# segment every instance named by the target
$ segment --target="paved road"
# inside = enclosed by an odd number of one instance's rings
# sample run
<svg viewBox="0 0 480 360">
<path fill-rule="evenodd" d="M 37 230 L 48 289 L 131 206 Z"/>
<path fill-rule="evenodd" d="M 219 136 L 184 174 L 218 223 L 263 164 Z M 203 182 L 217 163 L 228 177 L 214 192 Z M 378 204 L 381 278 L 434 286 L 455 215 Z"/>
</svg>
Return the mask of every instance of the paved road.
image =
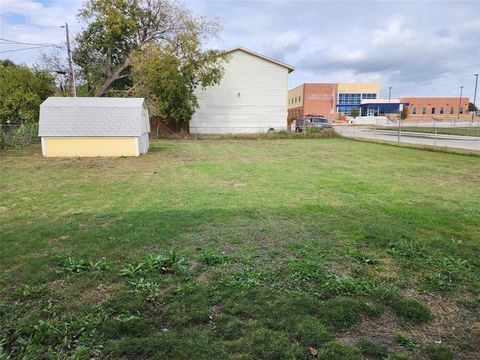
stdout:
<svg viewBox="0 0 480 360">
<path fill-rule="evenodd" d="M 448 147 L 480 151 L 480 137 L 451 135 L 437 135 L 436 140 L 434 134 L 416 133 L 412 133 L 402 132 L 400 142 L 405 143 L 418 144 L 431 146 Z M 339 134 L 346 137 L 359 138 L 387 141 L 397 141 L 397 132 L 385 130 L 378 130 L 374 131 L 373 129 L 351 126 L 335 126 L 335 128 Z"/>
</svg>

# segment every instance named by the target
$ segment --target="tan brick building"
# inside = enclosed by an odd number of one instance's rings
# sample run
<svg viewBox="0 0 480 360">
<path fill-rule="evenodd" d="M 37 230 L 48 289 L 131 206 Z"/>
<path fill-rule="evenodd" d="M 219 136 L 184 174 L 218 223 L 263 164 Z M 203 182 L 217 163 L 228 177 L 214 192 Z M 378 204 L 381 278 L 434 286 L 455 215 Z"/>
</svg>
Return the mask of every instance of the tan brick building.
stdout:
<svg viewBox="0 0 480 360">
<path fill-rule="evenodd" d="M 288 101 L 288 112 L 289 126 L 293 119 L 310 114 L 320 115 L 325 117 L 332 121 L 344 118 L 344 114 L 349 114 L 352 107 L 360 107 L 364 100 L 371 99 L 378 99 L 380 92 L 380 83 L 306 83 L 289 90 Z"/>
<path fill-rule="evenodd" d="M 311 114 L 321 115 L 333 121 L 336 105 L 336 92 L 337 84 L 333 83 L 306 83 L 289 91 L 288 108 L 289 119 L 295 118 L 306 115 Z"/>
<path fill-rule="evenodd" d="M 343 120 L 350 115 L 352 109 L 357 108 L 360 116 L 381 116 L 398 117 L 403 108 L 407 106 L 409 113 L 409 118 L 414 119 L 446 119 L 460 116 L 465 117 L 468 111 L 469 98 L 463 96 L 460 101 L 459 97 L 403 97 L 399 99 L 380 99 L 380 83 L 305 83 L 288 91 L 288 127 L 294 119 L 311 114 L 323 116 L 332 121 Z"/>
<path fill-rule="evenodd" d="M 468 113 L 469 98 L 465 97 L 460 98 L 458 97 L 402 97 L 399 101 L 407 107 L 409 112 L 409 117 L 418 119 L 427 118 L 429 119 L 434 118 L 445 118 L 461 116 Z"/>
</svg>

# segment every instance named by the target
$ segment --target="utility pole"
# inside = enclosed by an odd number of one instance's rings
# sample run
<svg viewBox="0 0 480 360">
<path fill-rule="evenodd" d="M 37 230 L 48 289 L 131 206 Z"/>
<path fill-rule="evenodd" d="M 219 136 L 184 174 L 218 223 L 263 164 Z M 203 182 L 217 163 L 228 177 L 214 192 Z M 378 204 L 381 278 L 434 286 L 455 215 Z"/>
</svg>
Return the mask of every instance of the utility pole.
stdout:
<svg viewBox="0 0 480 360">
<path fill-rule="evenodd" d="M 76 87 L 75 74 L 73 69 L 73 65 L 71 53 L 70 41 L 68 23 L 64 23 L 66 24 L 60 28 L 65 28 L 66 32 L 66 38 L 67 48 L 69 67 L 69 76 L 71 85 L 72 93 L 73 96 L 76 97 Z"/>
<path fill-rule="evenodd" d="M 460 113 L 461 102 L 463 89 L 463 86 L 460 86 L 460 92 L 459 103 L 458 112 L 457 119 L 459 119 Z"/>
<path fill-rule="evenodd" d="M 389 104 L 391 100 L 391 91 L 392 87 L 389 87 L 389 102 L 388 100 Z"/>
<path fill-rule="evenodd" d="M 472 114 L 472 123 L 473 125 L 475 114 L 476 116 L 476 97 L 478 81 L 478 75 L 479 75 L 478 73 L 473 75 L 476 77 L 475 84 L 474 96 L 473 100 L 474 108 Z"/>
</svg>

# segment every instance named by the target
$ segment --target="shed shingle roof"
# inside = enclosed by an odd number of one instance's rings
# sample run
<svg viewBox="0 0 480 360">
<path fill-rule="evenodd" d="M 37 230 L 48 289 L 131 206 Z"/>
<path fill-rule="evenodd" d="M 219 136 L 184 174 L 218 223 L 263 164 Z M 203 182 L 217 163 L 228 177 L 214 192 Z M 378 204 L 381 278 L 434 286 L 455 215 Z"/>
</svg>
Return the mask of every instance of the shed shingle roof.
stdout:
<svg viewBox="0 0 480 360">
<path fill-rule="evenodd" d="M 139 136 L 149 131 L 148 116 L 148 111 L 144 105 L 144 98 L 107 98 L 67 97 L 50 97 L 41 104 L 40 109 L 39 136 L 76 137 L 106 137 Z"/>
</svg>

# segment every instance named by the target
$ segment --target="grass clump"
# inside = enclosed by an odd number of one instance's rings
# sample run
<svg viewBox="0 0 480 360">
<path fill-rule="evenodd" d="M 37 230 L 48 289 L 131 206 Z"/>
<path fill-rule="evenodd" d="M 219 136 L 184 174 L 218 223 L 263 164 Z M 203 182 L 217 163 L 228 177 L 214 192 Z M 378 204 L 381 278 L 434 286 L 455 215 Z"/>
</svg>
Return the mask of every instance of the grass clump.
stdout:
<svg viewBox="0 0 480 360">
<path fill-rule="evenodd" d="M 352 327 L 360 322 L 360 315 L 367 309 L 367 305 L 363 302 L 359 300 L 348 298 L 335 298 L 325 301 L 322 305 L 320 312 L 320 318 L 334 331 L 338 331 L 345 330 Z"/>
<path fill-rule="evenodd" d="M 455 357 L 452 350 L 449 346 L 445 345 L 435 344 L 429 344 L 426 348 L 426 352 L 430 360 L 451 360 Z"/>
<path fill-rule="evenodd" d="M 386 347 L 377 344 L 369 340 L 365 339 L 364 339 L 357 343 L 357 347 L 359 348 L 361 353 L 366 356 L 376 359 L 383 359 L 388 355 L 388 351 Z"/>
<path fill-rule="evenodd" d="M 396 314 L 400 317 L 411 322 L 419 324 L 420 323 L 424 323 L 429 321 L 432 319 L 432 315 L 430 309 L 426 306 L 418 301 L 413 299 L 405 299 L 397 296 L 393 298 L 392 304 L 391 304 Z"/>
<path fill-rule="evenodd" d="M 251 332 L 233 347 L 234 352 L 242 352 L 242 350 L 246 348 L 251 358 L 255 359 L 274 360 L 288 360 L 293 359 L 300 353 L 300 349 L 290 341 L 289 337 L 285 333 L 264 328 L 260 328 Z"/>
<path fill-rule="evenodd" d="M 343 345 L 335 341 L 333 341 L 328 343 L 319 350 L 317 358 L 321 360 L 360 360 L 359 351 L 355 347 L 347 345 Z"/>
<path fill-rule="evenodd" d="M 327 342 L 332 340 L 334 338 L 332 336 L 326 328 L 324 324 L 320 322 L 317 318 L 310 316 L 303 316 L 295 319 L 295 338 L 302 344 L 306 346 L 311 347 L 317 348 L 321 346 Z"/>
</svg>

